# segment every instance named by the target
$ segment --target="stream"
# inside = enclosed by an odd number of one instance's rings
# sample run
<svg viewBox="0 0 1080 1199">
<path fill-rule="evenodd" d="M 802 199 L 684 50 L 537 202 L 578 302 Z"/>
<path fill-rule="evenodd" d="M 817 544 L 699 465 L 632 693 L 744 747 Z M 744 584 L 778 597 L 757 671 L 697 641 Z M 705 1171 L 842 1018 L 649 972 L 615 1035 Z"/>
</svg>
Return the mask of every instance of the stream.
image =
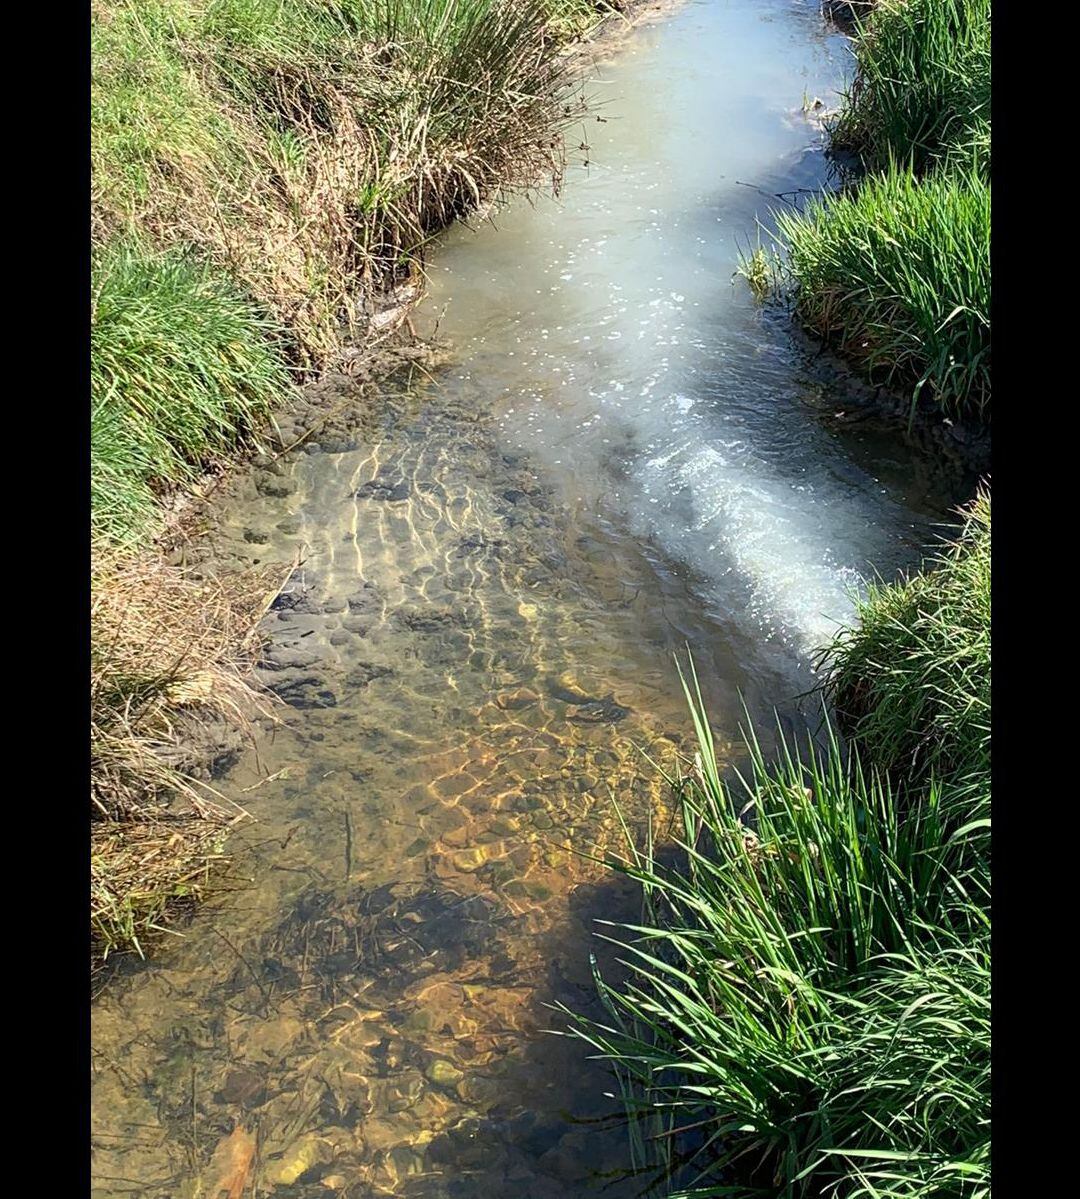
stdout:
<svg viewBox="0 0 1080 1199">
<path fill-rule="evenodd" d="M 145 963 L 127 961 L 93 1005 L 93 1195 L 184 1199 L 408 1196 L 543 1199 L 639 1195 L 616 1085 L 581 1042 L 549 1032 L 566 1026 L 555 1005 L 596 1013 L 590 954 L 615 971 L 595 921 L 636 918 L 638 896 L 596 859 L 623 851 L 624 829 L 663 840 L 672 815 L 659 772 L 692 744 L 673 658 L 691 649 L 724 760 L 739 761 L 744 708 L 768 737 L 776 707 L 785 728 L 801 727 L 816 652 L 849 617 L 860 580 L 915 565 L 967 488 L 881 423 L 844 419 L 859 406 L 860 385 L 798 337 L 785 310 L 757 305 L 733 271 L 771 209 L 830 177 L 812 100 L 833 106 L 849 65 L 844 39 L 822 21 L 816 1 L 689 0 L 665 19 L 644 25 L 597 62 L 559 196 L 514 200 L 487 221 L 448 232 L 432 257 L 431 291 L 416 320 L 453 346 L 446 365 L 397 377 L 351 439 L 302 447 L 269 469 L 246 471 L 217 504 L 222 561 L 299 564 L 268 616 L 261 679 L 284 702 L 216 785 L 255 817 L 233 835 L 227 884 Z"/>
</svg>

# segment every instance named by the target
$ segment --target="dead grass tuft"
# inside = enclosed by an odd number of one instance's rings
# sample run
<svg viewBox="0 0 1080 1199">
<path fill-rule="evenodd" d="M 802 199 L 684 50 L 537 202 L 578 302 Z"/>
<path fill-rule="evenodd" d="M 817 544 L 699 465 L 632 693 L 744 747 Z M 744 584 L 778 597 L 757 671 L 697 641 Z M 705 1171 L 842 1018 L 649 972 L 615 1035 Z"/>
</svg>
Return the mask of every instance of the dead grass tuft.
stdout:
<svg viewBox="0 0 1080 1199">
<path fill-rule="evenodd" d="M 244 815 L 211 786 L 178 767 L 186 753 L 180 732 L 193 716 L 206 725 L 218 720 L 248 731 L 254 714 L 270 712 L 266 701 L 245 678 L 261 644 L 256 628 L 281 583 L 269 570 L 214 575 L 168 567 L 157 556 L 98 551 L 94 565 L 92 588 L 91 759 L 92 938 L 102 956 L 125 944 L 141 952 L 140 935 L 155 929 L 168 902 L 202 888 L 208 863 L 220 854 L 222 831 Z"/>
</svg>

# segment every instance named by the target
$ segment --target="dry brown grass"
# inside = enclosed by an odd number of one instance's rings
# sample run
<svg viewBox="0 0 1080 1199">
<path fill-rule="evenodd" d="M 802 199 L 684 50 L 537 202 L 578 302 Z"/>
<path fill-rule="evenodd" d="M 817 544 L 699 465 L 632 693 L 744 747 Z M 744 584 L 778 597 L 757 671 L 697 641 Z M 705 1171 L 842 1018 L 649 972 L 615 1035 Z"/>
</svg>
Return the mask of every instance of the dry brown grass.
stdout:
<svg viewBox="0 0 1080 1199">
<path fill-rule="evenodd" d="M 252 715 L 269 712 L 266 699 L 255 692 L 245 677 L 260 647 L 257 625 L 281 582 L 266 570 L 212 576 L 166 566 L 154 552 L 140 556 L 99 551 L 95 558 L 92 590 L 91 767 L 92 936 L 101 955 L 124 944 L 143 952 L 139 936 L 157 928 L 167 902 L 200 888 L 209 861 L 219 855 L 222 832 L 244 812 L 180 766 L 188 752 L 182 739 L 191 718 L 249 729 Z"/>
</svg>

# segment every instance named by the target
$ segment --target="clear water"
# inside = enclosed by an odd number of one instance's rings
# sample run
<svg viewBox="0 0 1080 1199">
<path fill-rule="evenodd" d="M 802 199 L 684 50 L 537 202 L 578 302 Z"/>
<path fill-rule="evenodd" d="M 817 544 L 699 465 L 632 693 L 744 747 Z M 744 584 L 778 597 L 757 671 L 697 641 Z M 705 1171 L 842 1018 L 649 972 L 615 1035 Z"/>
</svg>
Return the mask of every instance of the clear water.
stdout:
<svg viewBox="0 0 1080 1199">
<path fill-rule="evenodd" d="M 842 40 L 823 26 L 815 4 L 786 0 L 694 0 L 623 42 L 588 85 L 596 105 L 572 154 L 561 196 L 511 204 L 479 229 L 452 232 L 436 254 L 424 319 L 454 343 L 450 365 L 392 386 L 347 445 L 287 458 L 280 489 L 239 477 L 217 512 L 222 560 L 301 563 L 265 626 L 270 642 L 263 678 L 286 702 L 219 785 L 256 819 L 234 836 L 231 884 L 146 966 L 125 968 L 94 1005 L 94 1196 L 416 1196 L 567 1197 L 639 1194 L 611 1077 L 577 1042 L 545 1031 L 563 1023 L 551 1004 L 595 1011 L 589 953 L 614 972 L 594 920 L 635 916 L 635 896 L 593 859 L 622 851 L 614 794 L 635 836 L 664 833 L 671 815 L 659 777 L 641 751 L 669 766 L 689 740 L 672 655 L 691 647 L 724 755 L 738 757 L 741 710 L 799 720 L 795 697 L 813 683 L 812 653 L 851 612 L 851 591 L 867 573 L 912 563 L 958 495 L 917 461 L 895 434 L 836 421 L 853 396 L 802 347 L 783 314 L 762 311 L 730 276 L 775 193 L 818 186 L 826 174 L 817 130 L 801 113 L 804 96 L 832 102 L 847 64 Z"/>
</svg>

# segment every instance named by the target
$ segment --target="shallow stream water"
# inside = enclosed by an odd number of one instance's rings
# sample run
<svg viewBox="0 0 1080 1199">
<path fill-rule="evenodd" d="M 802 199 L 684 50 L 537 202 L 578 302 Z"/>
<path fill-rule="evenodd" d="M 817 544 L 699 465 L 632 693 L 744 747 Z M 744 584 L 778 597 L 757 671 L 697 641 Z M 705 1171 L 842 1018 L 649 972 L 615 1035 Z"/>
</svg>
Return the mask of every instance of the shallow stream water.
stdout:
<svg viewBox="0 0 1080 1199">
<path fill-rule="evenodd" d="M 512 1196 L 519 1199 L 638 1194 L 611 1076 L 578 1042 L 544 1031 L 562 1026 L 550 1004 L 595 1011 L 590 953 L 607 963 L 594 921 L 635 916 L 636 896 L 593 860 L 623 845 L 614 795 L 633 834 L 663 836 L 670 813 L 654 760 L 669 766 L 690 741 L 672 655 L 691 647 L 724 755 L 738 758 L 741 713 L 799 724 L 797 697 L 813 685 L 813 653 L 851 613 L 851 592 L 865 576 L 913 564 L 963 487 L 933 474 L 896 432 L 843 420 L 859 390 L 800 343 L 784 313 L 759 308 L 732 272 L 778 194 L 818 187 L 828 176 L 819 130 L 803 111 L 804 100 L 833 103 L 847 66 L 843 39 L 799 0 L 690 0 L 665 20 L 639 29 L 597 68 L 560 197 L 512 203 L 488 223 L 449 234 L 436 254 L 423 321 L 454 345 L 450 364 L 395 383 L 355 438 L 308 448 L 236 482 L 218 512 L 223 559 L 300 564 L 264 625 L 270 642 L 261 676 L 283 701 L 278 718 L 219 783 L 256 818 L 234 837 L 234 880 L 146 965 L 125 967 L 94 1004 L 94 1196 Z"/>
</svg>

